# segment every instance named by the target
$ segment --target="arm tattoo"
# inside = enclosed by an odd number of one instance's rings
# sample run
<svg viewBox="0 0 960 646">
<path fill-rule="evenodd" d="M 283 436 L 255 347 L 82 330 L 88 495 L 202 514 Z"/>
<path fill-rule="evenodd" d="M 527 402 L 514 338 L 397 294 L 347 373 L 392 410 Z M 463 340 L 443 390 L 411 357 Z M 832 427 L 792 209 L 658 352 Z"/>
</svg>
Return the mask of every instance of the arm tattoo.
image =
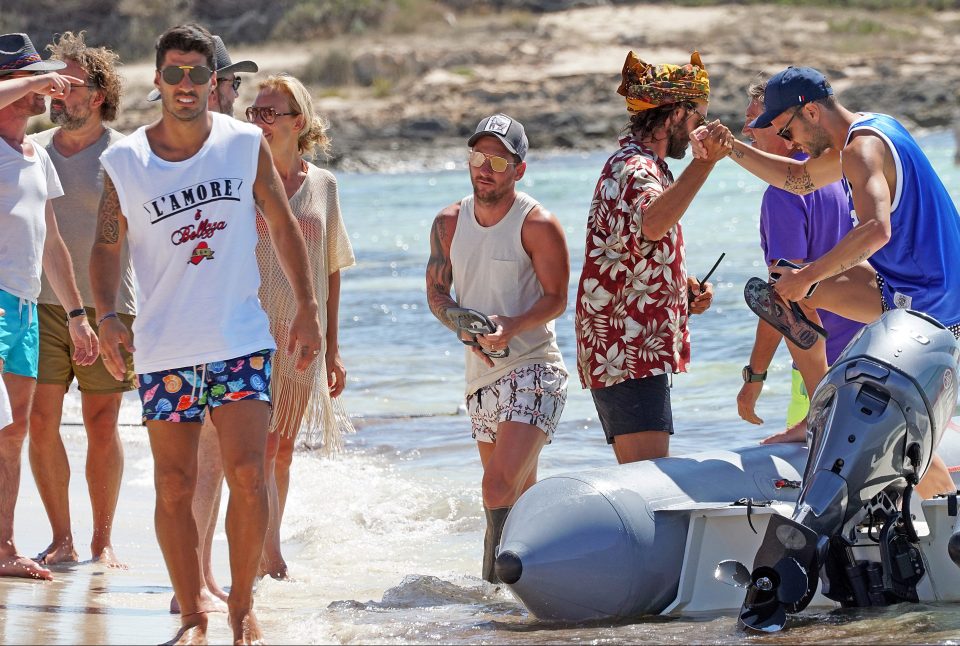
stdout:
<svg viewBox="0 0 960 646">
<path fill-rule="evenodd" d="M 104 244 L 117 244 L 119 240 L 119 217 L 121 209 L 115 186 L 109 176 L 104 174 L 104 185 L 98 212 L 97 235 L 96 242 Z"/>
<path fill-rule="evenodd" d="M 795 177 L 792 165 L 787 167 L 787 177 L 783 188 L 787 191 L 793 193 L 800 195 L 805 195 L 817 189 L 811 178 L 805 164 L 801 167 L 803 171 Z"/>
<path fill-rule="evenodd" d="M 849 264 L 842 264 L 837 274 L 841 274 L 867 260 L 871 256 L 871 252 L 869 250 L 865 250 L 859 257 L 854 260 Z"/>
<path fill-rule="evenodd" d="M 743 159 L 744 155 L 743 151 L 733 148 L 730 153 L 732 155 L 738 159 Z"/>
<path fill-rule="evenodd" d="M 437 216 L 431 231 L 431 253 L 427 266 L 426 275 L 428 304 L 431 311 L 438 320 L 449 329 L 456 331 L 455 326 L 447 319 L 446 310 L 457 305 L 450 296 L 450 291 L 453 279 L 451 259 L 444 247 L 444 241 L 446 237 L 446 216 L 441 214 Z"/>
</svg>

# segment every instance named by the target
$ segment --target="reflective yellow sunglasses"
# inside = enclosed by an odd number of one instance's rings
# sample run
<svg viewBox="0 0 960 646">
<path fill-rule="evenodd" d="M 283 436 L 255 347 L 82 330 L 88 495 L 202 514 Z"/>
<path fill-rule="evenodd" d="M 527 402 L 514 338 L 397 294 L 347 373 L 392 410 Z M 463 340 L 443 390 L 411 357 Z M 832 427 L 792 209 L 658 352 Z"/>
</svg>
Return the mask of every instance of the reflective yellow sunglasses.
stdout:
<svg viewBox="0 0 960 646">
<path fill-rule="evenodd" d="M 471 150 L 468 156 L 468 160 L 471 166 L 478 168 L 482 167 L 485 160 L 489 160 L 491 169 L 495 172 L 500 173 L 506 171 L 507 167 L 512 165 L 516 165 L 516 162 L 512 162 L 502 157 L 485 153 L 478 151 Z"/>
</svg>

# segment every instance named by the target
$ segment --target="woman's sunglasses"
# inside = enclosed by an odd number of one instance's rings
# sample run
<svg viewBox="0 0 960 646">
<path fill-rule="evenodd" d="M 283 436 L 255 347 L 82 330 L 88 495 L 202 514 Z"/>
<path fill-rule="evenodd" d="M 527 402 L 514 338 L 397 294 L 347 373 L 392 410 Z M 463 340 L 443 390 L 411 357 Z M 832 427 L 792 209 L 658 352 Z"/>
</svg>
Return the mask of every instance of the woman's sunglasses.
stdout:
<svg viewBox="0 0 960 646">
<path fill-rule="evenodd" d="M 511 165 L 516 165 L 516 162 L 512 162 L 502 157 L 488 154 L 478 151 L 471 151 L 469 151 L 468 160 L 471 166 L 478 168 L 482 167 L 485 160 L 489 160 L 491 169 L 495 172 L 502 173 Z"/>
<path fill-rule="evenodd" d="M 246 109 L 245 114 L 248 121 L 252 123 L 258 118 L 266 124 L 273 124 L 277 116 L 292 116 L 300 114 L 295 112 L 277 112 L 271 107 L 261 107 L 251 106 Z"/>
<path fill-rule="evenodd" d="M 170 85 L 177 85 L 183 80 L 184 76 L 189 76 L 191 82 L 195 85 L 202 85 L 208 83 L 213 73 L 212 70 L 204 66 L 168 66 L 159 71 L 164 82 Z"/>
</svg>

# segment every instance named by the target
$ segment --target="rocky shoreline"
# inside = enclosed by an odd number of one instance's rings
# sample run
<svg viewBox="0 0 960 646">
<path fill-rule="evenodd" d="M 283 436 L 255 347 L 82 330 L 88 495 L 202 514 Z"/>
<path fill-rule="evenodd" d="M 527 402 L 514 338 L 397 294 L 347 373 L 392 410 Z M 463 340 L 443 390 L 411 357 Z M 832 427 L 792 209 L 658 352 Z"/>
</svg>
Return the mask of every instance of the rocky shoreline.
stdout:
<svg viewBox="0 0 960 646">
<path fill-rule="evenodd" d="M 956 113 L 960 71 L 949 54 L 960 46 L 960 12 L 893 12 L 775 6 L 672 7 L 660 4 L 580 8 L 540 15 L 496 15 L 452 23 L 429 33 L 366 40 L 341 40 L 279 52 L 275 47 L 235 52 L 233 59 L 251 58 L 261 64 L 261 74 L 287 70 L 309 81 L 319 110 L 330 120 L 333 143 L 331 166 L 352 170 L 408 169 L 443 166 L 458 154 L 477 121 L 486 114 L 502 110 L 525 122 L 533 151 L 609 149 L 628 119 L 621 98 L 616 94 L 623 58 L 630 48 L 650 62 L 684 62 L 692 49 L 700 49 L 712 82 L 710 113 L 737 131 L 742 127 L 745 89 L 758 72 L 772 73 L 791 63 L 816 66 L 827 74 L 844 104 L 850 108 L 891 113 L 915 128 L 951 127 Z M 119 129 L 126 130 L 148 121 L 153 105 L 131 100 Z M 256 94 L 255 82 L 244 86 L 238 106 L 248 105 Z"/>
</svg>

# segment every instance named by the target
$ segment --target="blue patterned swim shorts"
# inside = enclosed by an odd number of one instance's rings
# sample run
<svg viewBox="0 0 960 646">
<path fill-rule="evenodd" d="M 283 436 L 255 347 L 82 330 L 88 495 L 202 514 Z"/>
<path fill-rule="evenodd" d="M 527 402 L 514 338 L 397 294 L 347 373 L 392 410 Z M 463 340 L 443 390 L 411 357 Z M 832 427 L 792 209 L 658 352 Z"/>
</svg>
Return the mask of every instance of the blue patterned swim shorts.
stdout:
<svg viewBox="0 0 960 646">
<path fill-rule="evenodd" d="M 202 423 L 207 409 L 238 401 L 251 400 L 270 402 L 270 383 L 272 350 L 261 350 L 242 357 L 192 366 L 137 375 L 140 381 L 139 392 L 143 407 L 142 419 L 144 423 L 151 421 Z"/>
</svg>

